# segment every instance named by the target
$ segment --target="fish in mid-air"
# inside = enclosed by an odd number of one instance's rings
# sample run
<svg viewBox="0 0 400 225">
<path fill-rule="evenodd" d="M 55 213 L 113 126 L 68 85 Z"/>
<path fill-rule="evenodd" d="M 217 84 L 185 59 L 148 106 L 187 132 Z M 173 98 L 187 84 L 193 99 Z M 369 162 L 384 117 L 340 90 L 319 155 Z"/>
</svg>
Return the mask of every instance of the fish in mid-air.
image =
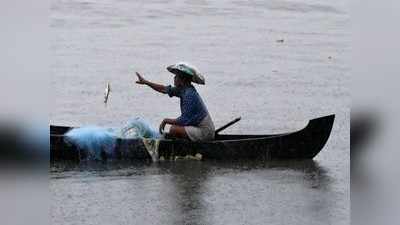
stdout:
<svg viewBox="0 0 400 225">
<path fill-rule="evenodd" d="M 107 84 L 104 95 L 104 102 L 106 105 L 109 97 L 110 92 L 111 92 L 110 84 L 108 81 Z"/>
</svg>

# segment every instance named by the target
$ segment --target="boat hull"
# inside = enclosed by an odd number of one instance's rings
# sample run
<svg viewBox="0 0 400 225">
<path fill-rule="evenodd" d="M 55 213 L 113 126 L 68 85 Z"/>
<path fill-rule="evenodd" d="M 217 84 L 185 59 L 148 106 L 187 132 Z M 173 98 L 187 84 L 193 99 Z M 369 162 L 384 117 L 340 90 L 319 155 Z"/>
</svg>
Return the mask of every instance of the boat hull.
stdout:
<svg viewBox="0 0 400 225">
<path fill-rule="evenodd" d="M 215 159 L 219 160 L 236 159 L 257 159 L 264 160 L 287 159 L 312 159 L 321 151 L 328 140 L 333 126 L 335 115 L 331 115 L 311 120 L 306 127 L 298 131 L 289 133 L 272 135 L 217 135 L 214 141 L 206 142 L 193 142 L 185 140 L 160 140 L 158 144 L 158 150 L 157 159 L 173 160 L 179 157 L 192 156 L 199 154 L 205 159 Z M 83 149 L 79 149 L 77 146 L 68 144 L 64 139 L 64 134 L 71 128 L 59 126 L 51 126 L 50 144 L 51 144 L 50 158 L 52 162 L 63 161 L 80 161 L 88 158 L 88 153 Z M 114 160 L 131 160 L 150 161 L 155 158 L 149 151 L 142 139 L 117 139 L 112 156 L 104 152 L 100 155 L 102 160 L 106 160 L 111 158 Z"/>
</svg>

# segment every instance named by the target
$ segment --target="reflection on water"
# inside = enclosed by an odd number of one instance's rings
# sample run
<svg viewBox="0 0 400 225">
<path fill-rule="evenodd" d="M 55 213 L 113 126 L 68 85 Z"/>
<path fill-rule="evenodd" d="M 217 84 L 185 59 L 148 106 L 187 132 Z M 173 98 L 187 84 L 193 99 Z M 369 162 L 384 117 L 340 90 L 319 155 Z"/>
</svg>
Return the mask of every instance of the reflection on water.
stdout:
<svg viewBox="0 0 400 225">
<path fill-rule="evenodd" d="M 337 197 L 332 194 L 330 189 L 331 179 L 325 169 L 312 160 L 305 161 L 275 161 L 271 162 L 249 161 L 222 162 L 214 161 L 181 161 L 150 164 L 109 163 L 105 164 L 90 162 L 79 165 L 56 164 L 52 166 L 51 181 L 51 188 L 56 203 L 52 209 L 54 222 L 74 220 L 79 221 L 92 216 L 90 220 L 100 224 L 108 224 L 111 220 L 113 225 L 129 221 L 134 224 L 148 223 L 153 224 L 258 224 L 263 221 L 280 224 L 313 224 L 336 219 L 329 214 L 336 206 Z M 330 194 L 330 198 L 323 197 Z"/>
</svg>

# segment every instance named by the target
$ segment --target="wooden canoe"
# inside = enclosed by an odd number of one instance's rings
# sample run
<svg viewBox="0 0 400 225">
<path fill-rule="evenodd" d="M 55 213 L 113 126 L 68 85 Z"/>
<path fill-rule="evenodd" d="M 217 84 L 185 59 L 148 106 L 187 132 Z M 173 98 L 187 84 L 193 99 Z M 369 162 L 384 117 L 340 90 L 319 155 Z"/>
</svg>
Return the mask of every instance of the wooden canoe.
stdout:
<svg viewBox="0 0 400 225">
<path fill-rule="evenodd" d="M 166 160 L 191 155 L 201 154 L 202 159 L 215 159 L 219 160 L 230 159 L 258 159 L 262 160 L 291 159 L 312 159 L 322 150 L 330 135 L 334 121 L 335 115 L 331 115 L 310 120 L 306 127 L 300 130 L 293 132 L 281 134 L 265 135 L 244 135 L 218 134 L 214 141 L 202 142 L 193 142 L 186 140 L 174 140 L 170 139 L 160 140 L 158 144 L 158 157 Z M 87 159 L 87 151 L 79 148 L 64 141 L 64 134 L 72 128 L 72 127 L 50 125 L 50 156 L 51 162 L 66 161 L 79 161 Z M 152 160 L 150 153 L 148 152 L 142 139 L 117 139 L 114 149 L 113 160 Z M 103 160 L 107 160 L 109 157 L 105 152 L 102 156 Z"/>
</svg>

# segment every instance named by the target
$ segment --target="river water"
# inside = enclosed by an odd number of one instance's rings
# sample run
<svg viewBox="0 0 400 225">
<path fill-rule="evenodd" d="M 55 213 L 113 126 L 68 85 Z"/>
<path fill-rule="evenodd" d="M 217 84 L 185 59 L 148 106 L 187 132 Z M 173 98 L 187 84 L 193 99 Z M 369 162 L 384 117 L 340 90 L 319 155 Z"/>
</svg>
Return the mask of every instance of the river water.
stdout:
<svg viewBox="0 0 400 225">
<path fill-rule="evenodd" d="M 120 126 L 133 117 L 145 118 L 156 128 L 162 119 L 179 116 L 179 100 L 158 94 L 148 88 L 134 84 L 134 72 L 139 71 L 145 78 L 165 84 L 172 84 L 172 75 L 166 71 L 165 66 L 181 61 L 187 61 L 197 66 L 206 78 L 206 86 L 195 86 L 206 104 L 217 127 L 238 116 L 243 117 L 239 123 L 227 129 L 225 133 L 262 134 L 287 132 L 303 128 L 309 119 L 334 113 L 336 118 L 331 136 L 322 152 L 312 161 L 268 162 L 209 162 L 183 161 L 152 164 L 111 164 L 59 165 L 51 168 L 50 190 L 52 198 L 51 219 L 54 224 L 291 224 L 350 224 L 349 128 L 350 85 L 350 24 L 347 1 L 342 0 L 331 2 L 318 0 L 240 1 L 225 0 L 219 1 L 194 0 L 180 1 L 157 0 L 153 1 L 103 0 L 52 0 L 51 11 L 52 92 L 54 100 L 49 123 L 65 125 L 98 125 L 110 127 Z M 103 93 L 108 81 L 111 85 L 111 92 L 107 106 L 103 105 Z"/>
</svg>

